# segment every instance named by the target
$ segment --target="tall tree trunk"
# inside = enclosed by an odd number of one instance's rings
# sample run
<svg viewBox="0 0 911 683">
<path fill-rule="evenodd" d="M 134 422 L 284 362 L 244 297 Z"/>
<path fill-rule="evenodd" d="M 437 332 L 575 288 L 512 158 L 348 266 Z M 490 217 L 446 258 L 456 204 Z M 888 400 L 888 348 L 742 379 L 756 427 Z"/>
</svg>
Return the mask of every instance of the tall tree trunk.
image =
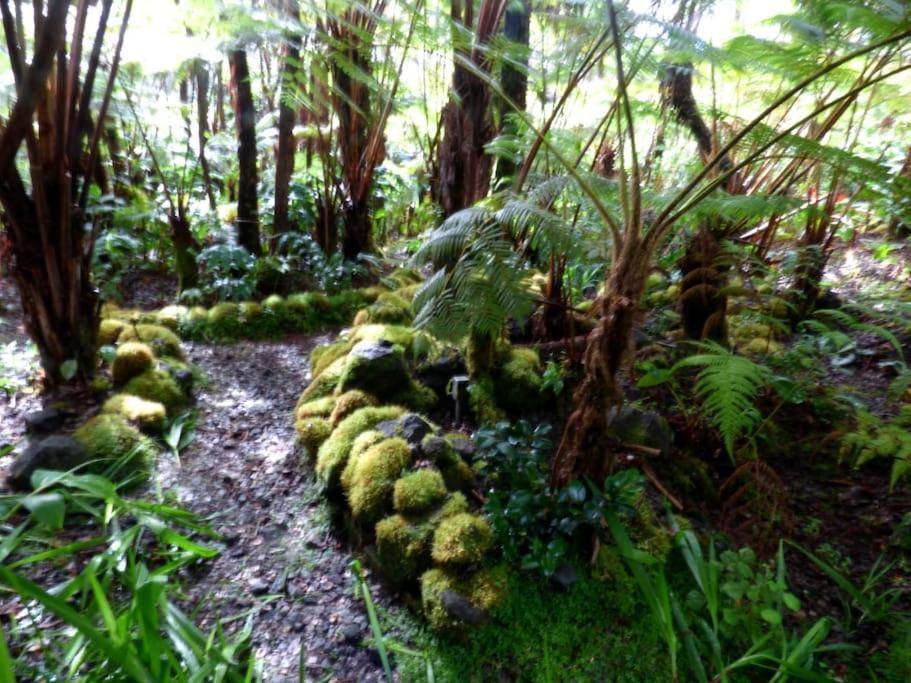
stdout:
<svg viewBox="0 0 911 683">
<path fill-rule="evenodd" d="M 483 147 L 493 139 L 495 133 L 490 107 L 490 91 L 484 80 L 473 70 L 456 61 L 453 74 L 452 96 L 443 111 L 444 133 L 440 144 L 439 159 L 440 168 L 436 186 L 436 198 L 446 216 L 468 207 L 488 194 L 493 161 Z M 497 30 L 508 0 L 481 0 L 477 22 L 474 21 L 474 3 L 451 0 L 452 22 L 474 31 L 474 45 L 470 52 L 462 47 L 456 49 L 457 57 L 472 61 L 476 68 L 488 73 L 491 66 L 482 49 Z"/>
<path fill-rule="evenodd" d="M 238 142 L 238 161 L 239 173 L 237 197 L 237 243 L 256 256 L 262 253 L 259 228 L 257 186 L 257 159 L 255 121 L 255 113 L 246 51 L 242 49 L 232 49 L 229 53 L 229 61 L 231 69 L 233 104 Z"/>
<path fill-rule="evenodd" d="M 217 207 L 216 197 L 214 192 L 209 163 L 205 153 L 205 149 L 209 134 L 208 112 L 209 80 L 208 66 L 203 60 L 195 60 L 194 67 L 196 84 L 197 106 L 197 121 L 199 156 L 199 160 L 205 191 L 209 202 L 210 210 L 215 211 Z"/>
<path fill-rule="evenodd" d="M 212 127 L 213 133 L 218 133 L 225 130 L 226 126 L 225 109 L 224 105 L 225 93 L 222 73 L 223 67 L 221 61 L 216 65 L 215 72 L 215 99 L 216 109 Z"/>
<path fill-rule="evenodd" d="M 510 47 L 516 50 L 515 60 L 519 62 L 518 68 L 509 62 L 503 62 L 501 80 L 504 95 L 520 110 L 526 110 L 528 53 L 530 33 L 531 0 L 522 0 L 518 2 L 511 2 L 505 12 L 504 25 L 504 37 L 514 44 Z M 503 101 L 500 116 L 500 134 L 515 135 L 517 132 L 516 127 L 508 115 L 513 109 Z M 512 159 L 501 157 L 497 160 L 496 175 L 499 180 L 510 177 L 517 171 L 517 163 Z"/>
<path fill-rule="evenodd" d="M 275 196 L 273 232 L 276 237 L 287 232 L 289 228 L 289 198 L 290 182 L 294 167 L 294 159 L 296 148 L 293 131 L 295 120 L 295 111 L 289 101 L 296 87 L 297 76 L 300 72 L 300 50 L 301 40 L 300 35 L 296 30 L 285 36 L 284 57 L 282 67 L 280 104 L 278 126 L 278 142 L 275 177 Z M 296 23 L 299 19 L 300 13 L 298 0 L 286 0 L 285 9 L 290 20 Z M 273 250 L 277 244 L 276 239 L 273 243 Z"/>
</svg>

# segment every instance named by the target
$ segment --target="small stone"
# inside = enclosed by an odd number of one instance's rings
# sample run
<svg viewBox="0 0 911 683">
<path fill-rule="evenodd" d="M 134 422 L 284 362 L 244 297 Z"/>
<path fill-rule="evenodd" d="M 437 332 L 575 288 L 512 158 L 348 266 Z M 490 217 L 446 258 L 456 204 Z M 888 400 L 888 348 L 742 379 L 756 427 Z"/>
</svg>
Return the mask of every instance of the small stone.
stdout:
<svg viewBox="0 0 911 683">
<path fill-rule="evenodd" d="M 257 596 L 266 594 L 269 590 L 269 583 L 258 577 L 251 580 L 248 585 L 252 595 Z"/>
<path fill-rule="evenodd" d="M 460 594 L 452 590 L 447 589 L 442 592 L 441 597 L 441 604 L 444 610 L 451 616 L 465 623 L 473 625 L 478 625 L 486 623 L 489 619 L 489 614 L 485 611 L 476 607 L 466 598 Z"/>
<path fill-rule="evenodd" d="M 55 408 L 47 408 L 42 410 L 29 412 L 24 417 L 25 426 L 28 433 L 34 435 L 43 435 L 50 434 L 58 430 L 62 426 L 65 416 L 61 411 Z"/>
<path fill-rule="evenodd" d="M 66 471 L 86 462 L 88 457 L 82 446 L 70 436 L 53 435 L 39 441 L 31 441 L 24 452 L 11 464 L 7 476 L 7 482 L 14 490 L 29 490 L 31 486 L 31 477 L 34 472 L 39 469 Z"/>
<path fill-rule="evenodd" d="M 341 639 L 348 644 L 358 644 L 362 639 L 362 631 L 360 627 L 353 623 L 342 625 L 338 632 Z"/>
</svg>

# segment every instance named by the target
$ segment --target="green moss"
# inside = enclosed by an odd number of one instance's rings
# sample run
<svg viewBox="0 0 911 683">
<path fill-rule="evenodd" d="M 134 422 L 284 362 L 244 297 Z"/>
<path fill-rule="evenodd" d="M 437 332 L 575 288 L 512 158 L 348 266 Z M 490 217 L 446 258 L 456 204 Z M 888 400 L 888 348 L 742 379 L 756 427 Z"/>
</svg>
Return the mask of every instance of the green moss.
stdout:
<svg viewBox="0 0 911 683">
<path fill-rule="evenodd" d="M 241 302 L 238 307 L 238 316 L 242 322 L 253 323 L 263 316 L 263 308 L 258 302 Z"/>
<path fill-rule="evenodd" d="M 265 299 L 261 304 L 267 309 L 273 311 L 280 311 L 286 308 L 286 303 L 285 298 L 277 294 L 272 294 Z"/>
<path fill-rule="evenodd" d="M 139 342 L 126 342 L 118 347 L 111 368 L 114 385 L 121 385 L 152 367 L 155 361 L 152 349 L 146 344 Z"/>
<path fill-rule="evenodd" d="M 425 436 L 421 444 L 421 449 L 425 456 L 438 467 L 442 468 L 453 465 L 459 462 L 461 458 L 447 439 L 432 433 Z"/>
<path fill-rule="evenodd" d="M 370 311 L 367 307 L 358 311 L 355 316 L 352 323 L 355 327 L 364 326 L 370 322 Z"/>
<path fill-rule="evenodd" d="M 212 323 L 222 323 L 229 320 L 234 320 L 238 317 L 239 311 L 239 305 L 233 302 L 222 302 L 213 306 L 208 313 L 208 320 Z"/>
<path fill-rule="evenodd" d="M 461 566 L 475 564 L 481 562 L 494 541 L 489 523 L 483 517 L 467 513 L 462 513 L 444 519 L 435 532 L 432 551 L 433 561 L 444 566 Z"/>
<path fill-rule="evenodd" d="M 361 408 L 378 405 L 377 399 L 371 395 L 359 390 L 352 390 L 339 395 L 329 419 L 331 425 L 335 426 L 342 420 L 355 411 Z"/>
<path fill-rule="evenodd" d="M 328 418 L 331 414 L 335 405 L 336 400 L 334 396 L 329 396 L 298 404 L 295 410 L 295 418 L 300 419 L 311 417 L 317 417 Z"/>
<path fill-rule="evenodd" d="M 311 455 L 316 453 L 320 447 L 330 435 L 332 431 L 332 427 L 328 420 L 321 417 L 309 416 L 298 419 L 295 424 L 295 428 L 299 436 L 301 442 Z"/>
<path fill-rule="evenodd" d="M 470 466 L 460 458 L 456 462 L 442 467 L 441 472 L 447 487 L 451 490 L 471 491 L 475 484 L 475 478 L 474 473 Z"/>
<path fill-rule="evenodd" d="M 350 349 L 351 345 L 347 340 L 342 340 L 319 346 L 310 353 L 311 373 L 314 378 L 321 374 L 324 370 L 337 360 L 345 356 Z"/>
<path fill-rule="evenodd" d="M 99 322 L 98 340 L 101 345 L 110 345 L 115 343 L 120 335 L 127 327 L 127 323 L 113 318 L 105 318 Z"/>
<path fill-rule="evenodd" d="M 480 376 L 469 386 L 469 404 L 472 412 L 478 422 L 483 425 L 491 425 L 506 419 L 505 413 L 498 405 L 495 398 L 495 391 L 493 379 L 489 376 Z"/>
<path fill-rule="evenodd" d="M 394 510 L 403 514 L 412 514 L 424 512 L 444 499 L 447 494 L 447 489 L 442 476 L 438 471 L 430 469 L 421 469 L 405 475 L 395 482 L 393 497 Z"/>
<path fill-rule="evenodd" d="M 446 633 L 459 633 L 465 625 L 452 616 L 443 605 L 443 596 L 446 591 L 451 591 L 465 598 L 477 609 L 489 614 L 494 609 L 503 601 L 507 593 L 509 573 L 505 566 L 496 566 L 483 569 L 465 578 L 443 569 L 432 569 L 421 575 L 421 596 L 424 613 L 431 627 L 436 631 Z"/>
<path fill-rule="evenodd" d="M 362 455 L 373 446 L 389 438 L 381 432 L 371 429 L 358 435 L 354 440 L 345 466 L 341 474 L 340 479 L 341 486 L 343 490 L 349 490 L 357 463 Z"/>
<path fill-rule="evenodd" d="M 386 577 L 395 584 L 402 584 L 417 578 L 430 564 L 430 551 L 433 532 L 433 527 L 426 524 L 415 524 L 402 515 L 398 514 L 386 518 L 377 523 L 375 530 L 377 554 L 377 559 L 381 570 Z"/>
<path fill-rule="evenodd" d="M 406 441 L 394 438 L 385 440 L 367 449 L 355 465 L 348 492 L 348 502 L 353 518 L 360 523 L 368 525 L 376 522 L 390 506 L 392 495 L 396 481 L 411 457 L 411 450 Z"/>
<path fill-rule="evenodd" d="M 118 338 L 118 343 L 122 344 L 126 342 L 138 340 L 147 344 L 151 347 L 157 357 L 169 357 L 180 359 L 184 357 L 181 349 L 179 337 L 173 332 L 165 327 L 159 325 L 145 324 L 139 324 L 134 326 L 128 326 L 123 330 Z"/>
<path fill-rule="evenodd" d="M 354 328 L 348 338 L 351 346 L 360 341 L 379 341 L 384 340 L 402 347 L 406 352 L 410 350 L 414 341 L 415 333 L 410 327 L 398 325 L 370 324 L 365 324 Z"/>
<path fill-rule="evenodd" d="M 102 461 L 97 469 L 106 469 L 116 460 L 118 479 L 134 475 L 147 476 L 157 451 L 153 442 L 133 427 L 119 414 L 107 413 L 95 416 L 74 432 L 73 438 L 83 446 L 90 459 Z"/>
<path fill-rule="evenodd" d="M 371 394 L 382 402 L 389 402 L 400 387 L 407 386 L 410 380 L 401 347 L 392 345 L 377 357 L 370 357 L 369 353 L 373 345 L 364 341 L 362 346 L 356 345 L 345 358 L 344 369 L 340 378 L 337 391 L 344 392 L 354 389 L 359 389 Z"/>
<path fill-rule="evenodd" d="M 189 311 L 187 319 L 190 324 L 197 324 L 206 321 L 208 318 L 208 310 L 201 306 L 194 306 Z"/>
<path fill-rule="evenodd" d="M 147 400 L 163 404 L 171 416 L 180 409 L 186 407 L 188 400 L 172 376 L 164 370 L 151 368 L 143 373 L 132 378 L 123 386 L 123 393 L 131 394 Z"/>
<path fill-rule="evenodd" d="M 410 268 L 398 268 L 385 277 L 386 279 L 393 282 L 399 287 L 403 287 L 420 283 L 423 279 L 419 272 Z"/>
<path fill-rule="evenodd" d="M 494 381 L 496 402 L 501 407 L 513 413 L 521 413 L 541 405 L 541 392 L 542 382 L 540 360 L 538 354 L 534 350 L 526 348 L 513 348 L 508 360 L 498 371 Z"/>
<path fill-rule="evenodd" d="M 105 394 L 113 388 L 113 383 L 109 377 L 102 375 L 97 375 L 92 379 L 91 389 L 94 394 Z"/>
<path fill-rule="evenodd" d="M 183 321 L 186 320 L 189 314 L 189 310 L 186 306 L 178 305 L 169 305 L 159 310 L 156 314 L 155 319 L 158 324 L 176 332 Z"/>
<path fill-rule="evenodd" d="M 126 394 L 117 394 L 106 401 L 102 408 L 102 413 L 117 413 L 133 424 L 137 425 L 141 431 L 151 434 L 160 434 L 164 428 L 166 417 L 166 407 L 160 403 L 146 400 L 137 396 Z"/>
<path fill-rule="evenodd" d="M 314 376 L 311 382 L 305 389 L 300 398 L 301 403 L 332 395 L 335 391 L 339 383 L 346 364 L 346 357 L 340 357 L 334 361 L 318 375 Z"/>
<path fill-rule="evenodd" d="M 781 344 L 774 340 L 766 338 L 755 338 L 749 340 L 740 347 L 741 352 L 747 355 L 773 355 L 778 353 L 784 348 Z"/>
<path fill-rule="evenodd" d="M 340 422 L 331 435 L 320 447 L 317 456 L 316 473 L 331 491 L 338 491 L 341 474 L 345 467 L 355 439 L 359 434 L 372 429 L 381 422 L 399 417 L 405 412 L 403 408 L 396 406 L 384 406 L 380 407 L 367 407 L 356 411 Z"/>
<path fill-rule="evenodd" d="M 412 380 L 408 388 L 391 396 L 390 401 L 397 404 L 406 406 L 417 412 L 428 413 L 436 406 L 438 399 L 437 394 L 431 389 L 423 385 L 416 381 Z"/>
</svg>

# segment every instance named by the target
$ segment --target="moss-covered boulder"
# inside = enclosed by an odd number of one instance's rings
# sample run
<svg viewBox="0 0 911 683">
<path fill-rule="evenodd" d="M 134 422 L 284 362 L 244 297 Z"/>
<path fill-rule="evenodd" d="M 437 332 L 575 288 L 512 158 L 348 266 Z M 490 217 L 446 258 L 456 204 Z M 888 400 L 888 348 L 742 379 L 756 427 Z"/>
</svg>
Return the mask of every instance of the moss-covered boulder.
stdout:
<svg viewBox="0 0 911 683">
<path fill-rule="evenodd" d="M 440 470 L 445 483 L 450 490 L 467 492 L 474 488 L 476 481 L 474 472 L 470 466 L 460 458 L 458 460 L 450 464 L 442 466 Z"/>
<path fill-rule="evenodd" d="M 338 392 L 343 393 L 354 389 L 358 389 L 374 396 L 381 402 L 389 399 L 405 387 L 409 387 L 411 382 L 404 359 L 402 349 L 384 340 L 376 342 L 367 341 L 356 343 L 346 358 L 345 365 L 338 386 Z"/>
<path fill-rule="evenodd" d="M 300 419 L 311 417 L 320 417 L 327 418 L 332 414 L 336 401 L 335 396 L 327 396 L 315 400 L 299 403 L 295 410 L 295 418 Z"/>
<path fill-rule="evenodd" d="M 151 368 L 131 379 L 123 387 L 123 393 L 130 394 L 151 401 L 163 404 L 171 416 L 188 405 L 189 400 L 171 374 L 161 369 Z"/>
<path fill-rule="evenodd" d="M 320 398 L 332 395 L 337 389 L 346 364 L 346 357 L 340 357 L 333 362 L 318 375 L 315 375 L 310 383 L 303 392 L 300 398 L 300 403 L 308 402 Z"/>
<path fill-rule="evenodd" d="M 316 468 L 317 474 L 331 492 L 338 492 L 340 483 L 340 478 L 349 457 L 354 441 L 359 434 L 372 429 L 380 422 L 397 418 L 405 411 L 399 406 L 382 406 L 380 407 L 367 407 L 356 411 L 340 422 L 329 437 L 318 450 Z"/>
<path fill-rule="evenodd" d="M 126 342 L 117 348 L 112 364 L 111 371 L 114 384 L 118 386 L 123 384 L 138 375 L 153 367 L 155 360 L 152 349 L 146 344 L 139 342 Z"/>
<path fill-rule="evenodd" d="M 395 484 L 411 457 L 411 450 L 407 443 L 400 439 L 387 439 L 367 449 L 354 466 L 350 484 L 347 494 L 350 511 L 354 520 L 363 525 L 373 525 L 391 508 L 392 496 Z"/>
<path fill-rule="evenodd" d="M 393 494 L 393 506 L 396 511 L 403 514 L 415 514 L 424 512 L 436 505 L 446 497 L 447 491 L 443 478 L 438 471 L 430 469 L 421 469 L 405 475 L 395 482 Z"/>
<path fill-rule="evenodd" d="M 156 323 L 173 331 L 177 332 L 180 326 L 189 316 L 189 310 L 186 306 L 180 305 L 170 305 L 162 308 L 156 313 L 155 317 Z"/>
<path fill-rule="evenodd" d="M 98 468 L 105 469 L 116 461 L 118 478 L 123 478 L 136 474 L 144 477 L 150 471 L 157 449 L 154 443 L 126 421 L 121 415 L 113 413 L 105 413 L 93 417 L 74 432 L 73 437 L 85 450 L 90 459 L 100 461 Z"/>
<path fill-rule="evenodd" d="M 311 455 L 317 453 L 318 449 L 329 437 L 332 432 L 332 427 L 328 419 L 323 417 L 311 416 L 307 416 L 301 418 L 296 421 L 295 426 L 296 431 L 302 444 Z"/>
<path fill-rule="evenodd" d="M 362 408 L 377 405 L 377 399 L 368 393 L 355 389 L 346 392 L 340 395 L 334 405 L 329 421 L 332 426 L 336 425 L 353 412 Z"/>
<path fill-rule="evenodd" d="M 346 491 L 350 489 L 351 483 L 356 466 L 361 456 L 372 447 L 380 442 L 389 438 L 385 434 L 374 429 L 371 429 L 358 435 L 354 440 L 345 466 L 340 477 L 341 488 Z"/>
<path fill-rule="evenodd" d="M 464 579 L 453 572 L 441 569 L 432 569 L 421 575 L 421 596 L 423 611 L 431 627 L 436 631 L 452 635 L 462 634 L 467 626 L 483 624 L 489 620 L 491 610 L 501 603 L 506 594 L 508 578 L 508 570 L 502 565 L 483 569 Z"/>
<path fill-rule="evenodd" d="M 417 578 L 430 565 L 430 551 L 434 527 L 429 524 L 414 523 L 401 514 L 396 514 L 378 522 L 375 529 L 377 556 L 377 560 L 382 573 L 395 584 L 402 584 Z"/>
<path fill-rule="evenodd" d="M 506 363 L 498 371 L 494 379 L 494 394 L 497 405 L 512 413 L 519 413 L 539 407 L 541 403 L 542 371 L 539 356 L 533 349 L 525 348 L 513 348 Z"/>
<path fill-rule="evenodd" d="M 111 318 L 106 318 L 101 320 L 99 324 L 98 338 L 100 345 L 113 345 L 127 326 L 127 323 L 117 319 Z"/>
<path fill-rule="evenodd" d="M 493 541 L 492 531 L 488 522 L 482 516 L 464 513 L 449 517 L 442 522 L 435 532 L 432 551 L 433 561 L 444 566 L 464 566 L 480 563 L 491 546 Z"/>
<path fill-rule="evenodd" d="M 102 413 L 114 413 L 118 414 L 147 434 L 160 434 L 164 428 L 167 415 L 165 406 L 160 403 L 144 399 L 140 397 L 128 394 L 117 394 L 106 401 L 102 408 Z"/>
<path fill-rule="evenodd" d="M 123 329 L 118 338 L 118 343 L 123 344 L 130 341 L 140 341 L 149 344 L 156 356 L 183 359 L 183 354 L 180 344 L 180 339 L 176 334 L 167 328 L 160 325 L 148 324 L 139 324 L 137 325 L 130 325 Z"/>
<path fill-rule="evenodd" d="M 339 340 L 328 344 L 320 345 L 313 349 L 310 355 L 311 373 L 314 378 L 318 376 L 327 368 L 337 360 L 347 354 L 351 344 L 346 340 Z"/>
</svg>

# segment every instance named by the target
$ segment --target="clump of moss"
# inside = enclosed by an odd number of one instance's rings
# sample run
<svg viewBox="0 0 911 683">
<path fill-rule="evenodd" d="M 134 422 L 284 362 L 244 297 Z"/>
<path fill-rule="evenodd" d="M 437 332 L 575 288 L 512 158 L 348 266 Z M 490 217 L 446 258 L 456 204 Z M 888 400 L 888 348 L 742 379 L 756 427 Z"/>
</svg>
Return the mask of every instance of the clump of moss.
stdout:
<svg viewBox="0 0 911 683">
<path fill-rule="evenodd" d="M 526 348 L 513 348 L 506 363 L 498 371 L 494 382 L 496 403 L 501 407 L 511 412 L 518 413 L 540 404 L 542 382 L 540 360 L 538 354 L 534 350 Z"/>
<path fill-rule="evenodd" d="M 741 352 L 747 355 L 773 355 L 780 352 L 783 348 L 781 344 L 773 339 L 763 338 L 753 338 L 740 347 Z"/>
<path fill-rule="evenodd" d="M 405 324 L 410 323 L 413 317 L 411 309 L 411 302 L 394 292 L 387 292 L 380 294 L 375 303 L 369 307 L 370 315 L 370 322 L 383 323 Z"/>
<path fill-rule="evenodd" d="M 118 337 L 119 344 L 137 340 L 149 344 L 156 356 L 183 359 L 183 355 L 180 344 L 180 338 L 173 332 L 164 326 L 149 324 L 140 324 L 133 326 L 127 326 Z"/>
<path fill-rule="evenodd" d="M 117 348 L 111 369 L 114 385 L 121 385 L 152 367 L 155 361 L 152 349 L 146 344 L 139 342 L 126 342 Z"/>
<path fill-rule="evenodd" d="M 310 416 L 298 419 L 295 424 L 295 428 L 299 436 L 301 442 L 310 454 L 314 454 L 332 433 L 332 427 L 329 421 L 322 417 Z"/>
<path fill-rule="evenodd" d="M 396 406 L 384 406 L 380 407 L 367 407 L 356 411 L 341 421 L 329 437 L 319 449 L 317 456 L 316 473 L 326 484 L 330 492 L 338 490 L 341 476 L 351 451 L 354 440 L 359 434 L 372 429 L 381 422 L 397 418 L 405 412 L 403 408 Z"/>
<path fill-rule="evenodd" d="M 176 332 L 181 324 L 189 316 L 189 310 L 186 306 L 178 305 L 170 305 L 162 308 L 155 314 L 155 319 L 158 324 Z"/>
<path fill-rule="evenodd" d="M 486 615 L 504 600 L 508 582 L 508 571 L 503 565 L 483 569 L 464 579 L 451 572 L 440 569 L 432 569 L 421 575 L 421 595 L 423 611 L 430 625 L 435 631 L 452 634 L 461 632 L 466 624 L 451 614 L 445 607 L 444 594 L 450 591 L 464 598 L 482 615 Z"/>
<path fill-rule="evenodd" d="M 188 399 L 172 376 L 166 371 L 154 368 L 150 368 L 141 374 L 134 377 L 123 386 L 123 393 L 131 394 L 147 400 L 163 404 L 170 415 L 187 405 Z"/>
<path fill-rule="evenodd" d="M 424 455 L 439 468 L 443 468 L 458 463 L 461 459 L 449 441 L 445 438 L 432 433 L 425 436 L 421 443 L 421 450 Z"/>
<path fill-rule="evenodd" d="M 469 387 L 469 406 L 477 421 L 483 425 L 494 424 L 507 418 L 504 412 L 498 405 L 495 396 L 495 388 L 491 376 L 481 376 L 476 378 Z"/>
<path fill-rule="evenodd" d="M 124 477 L 136 474 L 145 475 L 149 472 L 157 450 L 153 442 L 133 427 L 119 414 L 107 413 L 95 416 L 74 432 L 73 437 L 84 448 L 90 459 L 101 461 L 102 469 L 115 461 L 119 462 L 118 474 Z"/>
<path fill-rule="evenodd" d="M 436 406 L 438 399 L 437 394 L 430 388 L 416 381 L 412 380 L 407 389 L 392 395 L 390 400 L 394 403 L 406 406 L 418 412 L 429 412 Z"/>
<path fill-rule="evenodd" d="M 409 326 L 381 324 L 363 324 L 354 328 L 349 336 L 349 344 L 353 344 L 361 341 L 379 341 L 384 340 L 402 347 L 406 352 L 410 350 L 414 341 L 415 333 Z"/>
<path fill-rule="evenodd" d="M 332 412 L 329 418 L 330 424 L 334 426 L 346 417 L 355 411 L 361 408 L 378 405 L 377 399 L 368 393 L 358 390 L 352 390 L 344 393 L 339 396 L 335 404 Z"/>
<path fill-rule="evenodd" d="M 227 320 L 233 320 L 238 317 L 239 307 L 237 303 L 231 302 L 220 302 L 208 310 L 208 320 L 212 323 L 221 323 Z"/>
<path fill-rule="evenodd" d="M 394 509 L 398 512 L 404 514 L 412 514 L 424 512 L 446 498 L 447 490 L 443 478 L 438 471 L 430 469 L 421 469 L 405 475 L 395 482 L 393 494 Z"/>
<path fill-rule="evenodd" d="M 340 476 L 340 482 L 343 490 L 349 490 L 357 463 L 362 455 L 373 446 L 389 438 L 386 434 L 372 429 L 358 435 L 353 441 L 346 464 Z"/>
<path fill-rule="evenodd" d="M 137 396 L 126 394 L 117 394 L 106 401 L 102 408 L 102 413 L 117 413 L 133 424 L 137 425 L 141 431 L 150 434 L 160 434 L 164 428 L 166 417 L 166 407 L 160 403 L 146 400 Z"/>
<path fill-rule="evenodd" d="M 349 506 L 354 519 L 363 524 L 375 523 L 389 507 L 390 500 L 396 481 L 411 457 L 411 449 L 403 439 L 394 438 L 385 440 L 371 447 L 358 459 L 354 469 L 348 493 Z"/>
<path fill-rule="evenodd" d="M 433 527 L 427 524 L 415 524 L 402 515 L 396 514 L 378 522 L 375 529 L 378 564 L 386 577 L 394 583 L 402 584 L 414 579 L 430 564 L 430 551 Z"/>
<path fill-rule="evenodd" d="M 331 414 L 335 405 L 336 400 L 334 396 L 328 396 L 298 404 L 295 410 L 295 418 L 300 419 L 311 417 L 317 417 L 328 418 Z"/>
<path fill-rule="evenodd" d="M 244 322 L 249 323 L 258 320 L 263 314 L 263 308 L 258 302 L 241 302 L 238 307 L 238 317 Z"/>
<path fill-rule="evenodd" d="M 263 307 L 273 312 L 280 311 L 286 308 L 286 300 L 280 295 L 276 294 L 272 294 L 265 299 L 262 303 Z"/>
<path fill-rule="evenodd" d="M 195 324 L 205 321 L 208 317 L 208 310 L 201 306 L 193 306 L 189 312 L 187 318 L 190 323 Z"/>
<path fill-rule="evenodd" d="M 345 368 L 346 362 L 346 357 L 340 357 L 334 361 L 319 374 L 314 376 L 311 382 L 305 389 L 300 398 L 300 402 L 306 402 L 332 395 L 338 386 Z"/>
<path fill-rule="evenodd" d="M 489 524 L 483 517 L 467 513 L 462 513 L 447 518 L 441 522 L 434 535 L 432 559 L 439 564 L 446 566 L 463 566 L 479 563 L 491 547 L 493 540 L 492 532 Z"/>
<path fill-rule="evenodd" d="M 359 389 L 371 394 L 381 401 L 388 401 L 402 387 L 407 387 L 411 382 L 401 347 L 382 342 L 377 343 L 367 342 L 357 343 L 345 358 L 345 364 L 338 386 L 338 392 L 345 392 L 354 389 Z"/>
<path fill-rule="evenodd" d="M 441 467 L 441 473 L 447 487 L 451 490 L 469 491 L 475 486 L 475 478 L 474 473 L 470 466 L 459 457 L 455 462 Z"/>
<path fill-rule="evenodd" d="M 113 318 L 106 318 L 101 320 L 99 324 L 98 339 L 100 344 L 105 345 L 110 345 L 115 343 L 121 334 L 127 327 L 127 323 Z"/>
<path fill-rule="evenodd" d="M 310 353 L 311 373 L 314 378 L 321 374 L 328 367 L 337 360 L 347 354 L 350 349 L 350 343 L 344 339 L 317 347 Z"/>
</svg>

